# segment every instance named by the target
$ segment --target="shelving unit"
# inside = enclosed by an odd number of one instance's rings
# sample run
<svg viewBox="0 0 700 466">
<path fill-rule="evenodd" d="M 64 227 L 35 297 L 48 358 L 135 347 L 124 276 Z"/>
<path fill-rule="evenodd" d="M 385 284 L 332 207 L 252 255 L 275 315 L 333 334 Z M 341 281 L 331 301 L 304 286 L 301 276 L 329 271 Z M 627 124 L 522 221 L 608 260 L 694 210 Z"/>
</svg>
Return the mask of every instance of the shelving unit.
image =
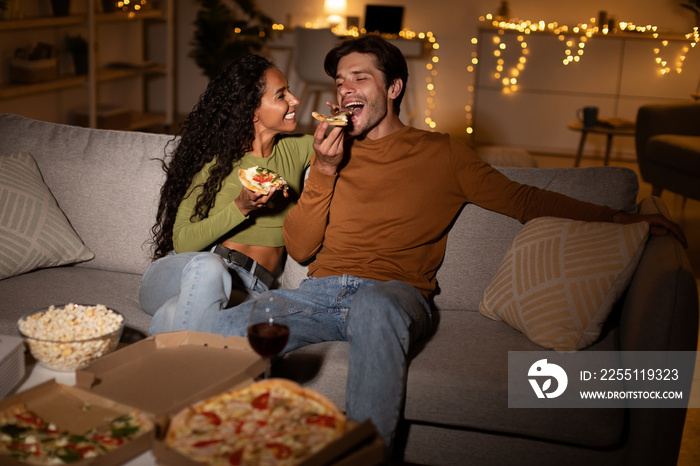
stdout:
<svg viewBox="0 0 700 466">
<path fill-rule="evenodd" d="M 175 104 L 174 62 L 175 58 L 174 23 L 174 7 L 173 0 L 160 0 L 161 8 L 145 10 L 134 14 L 120 11 L 112 13 L 103 13 L 98 10 L 98 0 L 72 0 L 76 2 L 82 2 L 84 13 L 61 17 L 42 17 L 0 21 L 0 35 L 45 28 L 83 28 L 87 37 L 88 45 L 88 72 L 86 76 L 72 75 L 60 76 L 55 80 L 32 84 L 0 83 L 0 102 L 43 94 L 56 93 L 73 88 L 84 89 L 87 94 L 88 127 L 97 127 L 101 85 L 117 81 L 132 80 L 141 88 L 142 100 L 140 109 L 132 109 L 131 125 L 127 128 L 119 128 L 134 130 L 160 126 L 168 130 L 174 122 Z M 111 24 L 127 23 L 136 21 L 142 29 L 138 45 L 143 62 L 131 67 L 113 68 L 100 64 L 100 28 L 109 28 Z M 148 62 L 146 40 L 148 27 L 155 23 L 162 23 L 164 27 L 164 57 L 157 62 Z M 149 96 L 151 91 L 150 87 L 156 87 L 155 91 L 163 94 L 164 109 L 154 112 L 150 109 Z M 148 82 L 154 78 L 164 78 L 165 84 L 161 86 L 149 86 Z"/>
</svg>

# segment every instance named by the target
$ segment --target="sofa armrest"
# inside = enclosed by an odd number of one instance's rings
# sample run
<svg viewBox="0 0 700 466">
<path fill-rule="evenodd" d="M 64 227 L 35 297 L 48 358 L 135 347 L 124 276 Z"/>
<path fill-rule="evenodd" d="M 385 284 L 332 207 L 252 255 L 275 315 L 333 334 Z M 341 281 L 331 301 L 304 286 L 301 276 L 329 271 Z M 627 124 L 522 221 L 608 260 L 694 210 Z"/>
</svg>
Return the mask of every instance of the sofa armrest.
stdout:
<svg viewBox="0 0 700 466">
<path fill-rule="evenodd" d="M 620 321 L 620 349 L 624 351 L 693 351 L 697 350 L 698 332 L 698 293 L 697 286 L 686 251 L 673 236 L 650 236 L 642 257 L 628 289 L 623 305 Z M 649 197 L 640 202 L 640 213 L 662 213 L 668 217 L 668 209 L 659 197 Z"/>
<path fill-rule="evenodd" d="M 624 301 L 620 321 L 620 349 L 624 351 L 696 351 L 698 338 L 698 291 L 686 251 L 672 235 L 650 237 Z M 686 413 L 684 409 L 631 409 L 629 413 L 629 431 L 624 464 L 635 465 L 676 465 Z M 669 217 L 669 212 L 661 199 L 657 197 L 648 197 L 641 202 L 639 212 L 644 213 L 662 213 Z"/>
<path fill-rule="evenodd" d="M 645 165 L 648 152 L 646 146 L 649 139 L 659 134 L 669 134 L 695 136 L 700 135 L 700 127 L 697 123 L 700 119 L 700 103 L 667 104 L 654 104 L 644 105 L 639 108 L 636 116 L 635 145 L 638 159 L 641 165 Z"/>
<path fill-rule="evenodd" d="M 694 135 L 700 135 L 700 127 L 697 123 L 700 119 L 700 103 L 694 103 L 670 104 L 654 104 L 641 106 L 638 111 L 636 122 L 636 134 L 637 150 L 640 151 L 644 146 L 649 138 L 659 134 Z"/>
</svg>

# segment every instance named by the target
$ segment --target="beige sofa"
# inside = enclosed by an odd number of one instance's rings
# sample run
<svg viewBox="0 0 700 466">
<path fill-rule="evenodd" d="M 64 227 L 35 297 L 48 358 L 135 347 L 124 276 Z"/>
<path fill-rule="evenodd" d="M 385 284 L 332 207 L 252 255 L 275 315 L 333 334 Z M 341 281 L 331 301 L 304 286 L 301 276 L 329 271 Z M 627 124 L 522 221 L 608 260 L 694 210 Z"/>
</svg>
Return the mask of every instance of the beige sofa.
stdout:
<svg viewBox="0 0 700 466">
<path fill-rule="evenodd" d="M 435 297 L 437 331 L 411 362 L 407 384 L 407 396 L 399 442 L 405 461 L 426 464 L 613 464 L 642 465 L 675 464 L 685 417 L 685 409 L 508 409 L 508 352 L 544 350 L 510 325 L 484 317 L 478 310 L 482 298 L 512 240 L 523 226 L 514 220 L 467 204 L 451 229 L 444 262 L 438 274 L 439 292 Z M 149 262 L 147 245 L 163 173 L 156 158 L 162 157 L 169 137 L 164 135 L 86 129 L 30 120 L 16 115 L 0 114 L 0 158 L 25 151 L 34 157 L 45 182 L 77 234 L 95 258 L 75 264 L 42 268 L 0 280 L 0 334 L 16 334 L 15 322 L 22 314 L 59 302 L 103 303 L 123 313 L 131 330 L 125 337 L 134 339 L 148 331 L 149 317 L 138 308 L 137 291 L 141 275 Z M 647 243 L 624 297 L 617 303 L 601 337 L 588 350 L 696 350 L 698 317 L 697 288 L 684 250 L 672 237 L 652 237 Z M 634 171 L 612 167 L 568 169 L 501 168 L 514 179 L 620 209 L 635 210 L 638 185 Z M 287 355 L 276 367 L 276 374 L 290 377 L 321 391 L 343 406 L 348 346 L 343 342 L 312 345 Z M 291 288 L 303 278 L 304 267 L 289 260 L 281 282 Z M 659 199 L 651 199 L 644 205 L 650 210 L 665 208 Z"/>
</svg>

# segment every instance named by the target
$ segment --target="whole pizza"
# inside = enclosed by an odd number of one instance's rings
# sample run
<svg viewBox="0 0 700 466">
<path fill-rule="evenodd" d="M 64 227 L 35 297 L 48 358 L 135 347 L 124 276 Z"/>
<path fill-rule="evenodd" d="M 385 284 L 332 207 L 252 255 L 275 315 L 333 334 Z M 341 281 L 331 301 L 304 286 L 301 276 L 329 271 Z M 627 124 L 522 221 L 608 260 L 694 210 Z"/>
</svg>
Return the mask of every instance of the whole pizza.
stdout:
<svg viewBox="0 0 700 466">
<path fill-rule="evenodd" d="M 26 463 L 36 465 L 53 465 L 74 463 L 98 457 L 118 448 L 134 438 L 152 430 L 154 425 L 142 413 L 134 412 L 106 420 L 104 425 L 91 429 L 86 432 L 71 432 L 45 420 L 29 409 L 22 403 L 17 403 L 0 412 L 0 464 L 4 463 L 2 454 Z"/>
<path fill-rule="evenodd" d="M 178 413 L 171 421 L 165 439 L 166 445 L 194 461 L 214 465 L 249 465 L 258 464 L 281 465 L 294 465 L 313 455 L 346 431 L 346 416 L 328 399 L 322 395 L 285 379 L 267 379 L 238 390 L 229 391 L 212 397 L 189 407 Z"/>
</svg>

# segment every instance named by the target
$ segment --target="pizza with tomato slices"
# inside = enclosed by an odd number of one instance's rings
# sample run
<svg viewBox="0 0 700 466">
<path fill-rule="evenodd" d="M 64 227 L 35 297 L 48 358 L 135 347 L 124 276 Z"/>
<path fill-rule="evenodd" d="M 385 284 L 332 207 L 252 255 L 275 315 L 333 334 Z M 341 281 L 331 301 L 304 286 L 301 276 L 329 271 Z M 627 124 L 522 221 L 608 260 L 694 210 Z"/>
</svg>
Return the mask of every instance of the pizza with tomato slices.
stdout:
<svg viewBox="0 0 700 466">
<path fill-rule="evenodd" d="M 166 445 L 194 461 L 214 465 L 296 465 L 322 449 L 333 440 L 343 435 L 346 427 L 346 416 L 329 400 L 321 394 L 284 379 L 267 379 L 238 390 L 229 391 L 209 398 L 185 409 L 173 417 L 165 437 Z"/>
<path fill-rule="evenodd" d="M 312 112 L 312 116 L 316 119 L 322 122 L 326 122 L 333 126 L 347 126 L 348 122 L 348 117 L 354 113 L 350 110 L 346 111 L 339 111 L 331 115 L 327 115 L 321 114 L 317 112 Z"/>
<path fill-rule="evenodd" d="M 153 424 L 140 413 L 134 412 L 110 420 L 103 425 L 83 433 L 70 432 L 59 428 L 55 424 L 46 421 L 30 410 L 24 404 L 20 403 L 3 410 L 0 414 L 0 455 L 5 455 L 26 463 L 36 465 L 56 465 L 73 463 L 97 457 L 116 449 L 132 439 L 153 429 Z M 4 463 L 1 456 L 0 463 Z"/>
<path fill-rule="evenodd" d="M 255 166 L 246 169 L 239 169 L 238 174 L 240 180 L 243 185 L 254 192 L 266 195 L 269 194 L 271 188 L 274 187 L 282 191 L 283 196 L 288 197 L 288 184 L 280 175 L 267 168 Z"/>
</svg>

